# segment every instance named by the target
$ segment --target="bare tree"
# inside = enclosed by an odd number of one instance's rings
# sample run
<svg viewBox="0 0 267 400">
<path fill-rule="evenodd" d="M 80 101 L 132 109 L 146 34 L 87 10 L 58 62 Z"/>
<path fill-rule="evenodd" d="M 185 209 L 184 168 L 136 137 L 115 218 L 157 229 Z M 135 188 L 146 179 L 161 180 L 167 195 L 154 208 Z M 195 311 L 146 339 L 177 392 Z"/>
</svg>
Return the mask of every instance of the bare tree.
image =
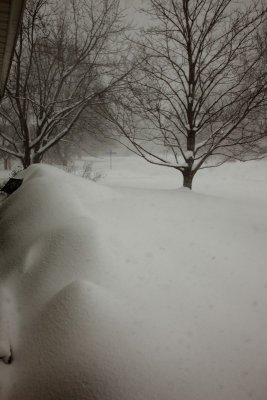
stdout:
<svg viewBox="0 0 267 400">
<path fill-rule="evenodd" d="M 0 145 L 0 150 L 19 158 L 22 162 L 24 167 L 40 161 L 46 152 L 68 134 L 88 107 L 98 103 L 111 90 L 119 89 L 125 75 L 125 50 L 120 39 L 125 29 L 119 7 L 119 0 L 71 0 L 67 2 L 57 2 L 50 0 L 27 0 L 24 20 L 19 34 L 17 46 L 5 97 L 1 103 L 0 112 L 1 126 L 8 125 L 10 130 L 0 129 L 0 135 L 8 145 Z"/>
<path fill-rule="evenodd" d="M 145 62 L 128 80 L 128 94 L 116 99 L 112 109 L 106 109 L 107 117 L 121 135 L 127 138 L 129 148 L 137 154 L 153 164 L 174 168 L 182 173 L 185 187 L 191 188 L 194 176 L 199 169 L 217 166 L 230 159 L 249 159 L 257 157 L 257 146 L 264 133 L 261 126 L 255 123 L 255 111 L 266 105 L 266 68 L 263 68 L 263 53 L 256 44 L 257 36 L 266 20 L 266 8 L 256 1 L 247 6 L 239 4 L 239 8 L 233 8 L 237 4 L 230 0 L 150 0 L 150 8 L 145 11 L 151 17 L 151 26 L 143 32 L 143 38 L 136 42 L 140 54 L 145 55 Z"/>
</svg>

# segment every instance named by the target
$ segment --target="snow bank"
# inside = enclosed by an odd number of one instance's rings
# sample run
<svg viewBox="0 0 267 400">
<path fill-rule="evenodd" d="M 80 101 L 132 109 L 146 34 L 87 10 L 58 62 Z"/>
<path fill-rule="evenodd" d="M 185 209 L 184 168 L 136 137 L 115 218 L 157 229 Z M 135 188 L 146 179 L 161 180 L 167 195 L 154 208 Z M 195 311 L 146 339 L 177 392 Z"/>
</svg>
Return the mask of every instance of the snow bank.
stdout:
<svg viewBox="0 0 267 400">
<path fill-rule="evenodd" d="M 1 291 L 9 291 L 15 306 L 14 313 L 3 307 L 0 311 L 0 357 L 9 358 L 11 348 L 14 362 L 7 368 L 0 365 L 1 399 L 21 400 L 40 399 L 98 399 L 123 398 L 127 392 L 127 399 L 136 399 L 155 398 L 155 389 L 146 383 L 153 370 L 152 363 L 142 356 L 142 348 L 124 308 L 111 292 L 98 283 L 106 268 L 111 268 L 109 257 L 110 246 L 103 251 L 105 232 L 100 230 L 94 216 L 94 212 L 90 209 L 96 200 L 100 203 L 113 200 L 116 196 L 110 189 L 68 175 L 61 171 L 48 166 L 33 166 L 20 175 L 24 180 L 22 186 L 5 201 L 1 209 Z M 87 208 L 82 204 L 86 201 Z"/>
<path fill-rule="evenodd" d="M 176 189 L 176 178 L 149 166 L 142 174 L 143 165 L 134 169 L 134 160 L 121 158 L 106 178 L 106 183 L 117 188 L 107 187 L 72 176 L 48 166 L 33 166 L 24 172 L 24 184 L 4 202 L 0 210 L 0 292 L 4 297 L 0 309 L 0 352 L 7 356 L 11 346 L 14 360 L 10 365 L 0 364 L 0 399 L 7 400 L 111 400 L 250 400 L 266 400 L 267 344 L 266 334 L 267 282 L 266 261 L 267 197 L 265 192 L 255 193 L 247 200 L 245 175 L 239 166 L 234 177 L 232 167 L 227 165 L 225 178 L 218 172 L 217 193 L 209 172 L 199 179 L 215 194 L 207 195 Z M 267 179 L 264 161 L 261 165 L 252 163 L 256 175 Z M 243 192 L 234 191 L 234 183 L 243 182 Z M 257 184 L 252 173 L 248 175 L 255 188 Z M 226 188 L 222 198 L 218 181 Z M 146 183 L 151 185 L 149 190 L 139 189 Z M 166 180 L 171 190 L 159 190 L 166 185 Z"/>
</svg>

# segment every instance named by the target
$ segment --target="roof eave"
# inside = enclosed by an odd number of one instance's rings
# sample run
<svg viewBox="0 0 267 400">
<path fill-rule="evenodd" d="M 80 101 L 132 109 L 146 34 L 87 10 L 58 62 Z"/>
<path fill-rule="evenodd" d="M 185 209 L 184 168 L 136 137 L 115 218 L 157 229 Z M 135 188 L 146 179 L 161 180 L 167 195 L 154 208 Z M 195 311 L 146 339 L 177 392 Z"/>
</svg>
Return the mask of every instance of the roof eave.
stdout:
<svg viewBox="0 0 267 400">
<path fill-rule="evenodd" d="M 10 0 L 10 8 L 8 21 L 7 28 L 7 33 L 6 37 L 5 48 L 2 61 L 2 65 L 0 69 L 0 98 L 3 96 L 7 81 L 10 69 L 15 48 L 16 44 L 16 40 L 19 32 L 20 26 L 22 20 L 23 12 L 26 0 Z"/>
</svg>

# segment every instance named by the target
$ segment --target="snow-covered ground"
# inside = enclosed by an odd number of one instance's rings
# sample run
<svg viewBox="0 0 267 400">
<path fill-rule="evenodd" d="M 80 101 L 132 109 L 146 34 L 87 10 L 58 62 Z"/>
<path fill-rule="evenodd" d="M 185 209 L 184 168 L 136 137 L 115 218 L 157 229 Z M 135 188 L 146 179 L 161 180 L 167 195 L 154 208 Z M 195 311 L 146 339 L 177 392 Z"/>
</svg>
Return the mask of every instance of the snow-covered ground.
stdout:
<svg viewBox="0 0 267 400">
<path fill-rule="evenodd" d="M 256 400 L 266 400 L 267 386 L 267 177 L 267 161 L 234 163 L 201 172 L 196 178 L 193 192 L 181 188 L 181 179 L 176 171 L 153 166 L 133 157 L 113 157 L 111 170 L 109 159 L 95 160 L 94 168 L 105 174 L 99 184 L 72 176 L 50 166 L 33 166 L 26 171 L 23 185 L 3 203 L 0 212 L 0 297 L 0 355 L 7 358 L 12 347 L 13 363 L 0 365 L 0 400 Z"/>
</svg>

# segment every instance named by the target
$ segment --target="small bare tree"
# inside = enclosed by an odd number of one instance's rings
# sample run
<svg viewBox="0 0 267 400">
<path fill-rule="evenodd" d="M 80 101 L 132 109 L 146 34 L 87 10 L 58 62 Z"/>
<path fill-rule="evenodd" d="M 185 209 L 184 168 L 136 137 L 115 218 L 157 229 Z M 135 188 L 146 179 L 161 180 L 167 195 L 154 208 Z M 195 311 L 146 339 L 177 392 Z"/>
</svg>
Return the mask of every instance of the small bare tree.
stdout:
<svg viewBox="0 0 267 400">
<path fill-rule="evenodd" d="M 71 0 L 67 2 L 57 2 L 50 0 L 27 0 L 24 20 L 19 35 L 15 55 L 5 96 L 1 104 L 0 111 L 1 127 L 8 125 L 8 130 L 0 128 L 0 135 L 8 146 L 0 145 L 0 150 L 19 158 L 25 168 L 32 163 L 40 162 L 44 154 L 70 132 L 86 110 L 99 102 L 111 90 L 118 90 L 125 75 L 124 51 L 120 38 L 125 29 L 123 25 L 119 4 L 119 0 Z"/>
<path fill-rule="evenodd" d="M 150 8 L 145 11 L 151 16 L 151 26 L 143 32 L 143 37 L 135 44 L 146 60 L 139 69 L 128 80 L 128 94 L 116 99 L 112 109 L 106 109 L 107 117 L 121 135 L 127 138 L 130 149 L 151 163 L 174 168 L 182 173 L 185 187 L 191 188 L 193 179 L 199 169 L 220 165 L 227 160 L 235 158 L 251 159 L 257 156 L 257 145 L 264 133 L 261 126 L 254 122 L 256 110 L 266 105 L 266 70 L 263 66 L 262 52 L 257 45 L 257 34 L 266 21 L 266 8 L 256 1 L 247 6 L 240 4 L 238 9 L 232 0 L 150 0 Z"/>
</svg>

